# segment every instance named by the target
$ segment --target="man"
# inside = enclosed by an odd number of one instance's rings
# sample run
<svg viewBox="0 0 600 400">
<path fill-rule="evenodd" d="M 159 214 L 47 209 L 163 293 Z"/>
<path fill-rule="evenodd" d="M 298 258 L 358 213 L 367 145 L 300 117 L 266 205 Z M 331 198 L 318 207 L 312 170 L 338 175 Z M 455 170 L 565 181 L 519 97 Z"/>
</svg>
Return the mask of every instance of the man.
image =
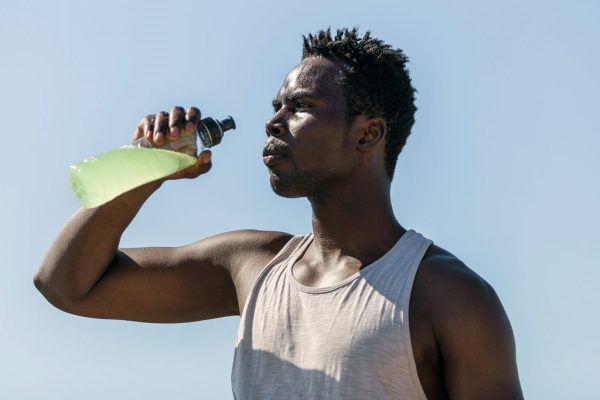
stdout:
<svg viewBox="0 0 600 400">
<path fill-rule="evenodd" d="M 513 336 L 507 316 L 492 288 L 458 259 L 419 234 L 400 225 L 392 212 L 390 186 L 397 158 L 414 123 L 414 96 L 403 53 L 367 34 L 360 38 L 355 30 L 341 30 L 332 38 L 328 30 L 305 38 L 302 62 L 288 74 L 273 103 L 276 112 L 266 125 L 267 137 L 263 156 L 274 192 L 284 197 L 307 197 L 313 209 L 312 234 L 294 237 L 282 232 L 237 231 L 225 233 L 179 248 L 118 249 L 119 238 L 147 198 L 166 180 L 153 182 L 125 194 L 100 207 L 80 210 L 68 221 L 47 254 L 35 278 L 35 285 L 53 305 L 67 312 L 90 317 L 157 322 L 196 321 L 231 315 L 241 315 L 232 379 L 236 399 L 324 398 L 331 399 L 521 399 Z M 174 107 L 169 114 L 165 112 L 141 120 L 133 139 L 144 135 L 159 147 L 166 141 L 194 133 L 200 117 L 199 109 Z M 210 151 L 200 154 L 196 165 L 167 179 L 195 178 L 210 170 Z"/>
</svg>

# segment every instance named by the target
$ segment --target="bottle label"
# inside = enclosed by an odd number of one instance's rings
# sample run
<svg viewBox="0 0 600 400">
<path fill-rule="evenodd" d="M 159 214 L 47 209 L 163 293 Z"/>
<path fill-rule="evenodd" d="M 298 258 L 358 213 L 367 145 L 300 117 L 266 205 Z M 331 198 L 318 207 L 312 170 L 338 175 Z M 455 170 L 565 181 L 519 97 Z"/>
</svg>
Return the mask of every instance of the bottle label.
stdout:
<svg viewBox="0 0 600 400">
<path fill-rule="evenodd" d="M 132 142 L 132 144 L 124 147 L 145 148 L 155 148 L 173 151 L 190 155 L 196 157 L 198 152 L 197 139 L 197 133 L 195 132 L 192 134 L 185 134 L 180 136 L 179 140 L 175 141 L 170 141 L 166 140 L 162 146 L 156 146 L 144 137 L 138 139 Z"/>
</svg>

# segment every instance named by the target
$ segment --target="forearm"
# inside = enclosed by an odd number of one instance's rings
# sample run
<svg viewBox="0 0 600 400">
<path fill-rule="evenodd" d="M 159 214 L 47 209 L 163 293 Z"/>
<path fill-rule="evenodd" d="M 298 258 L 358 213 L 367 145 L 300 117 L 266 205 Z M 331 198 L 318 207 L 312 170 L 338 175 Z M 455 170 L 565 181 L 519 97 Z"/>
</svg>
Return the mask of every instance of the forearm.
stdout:
<svg viewBox="0 0 600 400">
<path fill-rule="evenodd" d="M 58 235 L 46 254 L 34 279 L 34 283 L 40 292 L 53 304 L 61 308 L 66 307 L 69 302 L 76 301 L 86 295 L 94 286 L 110 266 L 118 249 L 120 239 L 122 234 L 151 194 L 160 187 L 161 183 L 153 182 L 133 190 L 97 208 L 78 210 L 69 220 Z"/>
</svg>

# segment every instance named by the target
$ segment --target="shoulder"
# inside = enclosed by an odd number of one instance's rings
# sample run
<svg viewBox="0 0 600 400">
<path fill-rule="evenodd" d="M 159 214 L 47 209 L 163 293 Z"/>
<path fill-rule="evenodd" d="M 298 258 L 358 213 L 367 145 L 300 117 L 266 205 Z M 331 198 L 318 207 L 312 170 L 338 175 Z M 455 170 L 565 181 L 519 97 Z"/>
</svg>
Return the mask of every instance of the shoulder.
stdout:
<svg viewBox="0 0 600 400">
<path fill-rule="evenodd" d="M 412 301 L 433 331 L 437 341 L 460 346 L 465 345 L 455 340 L 461 336 L 465 338 L 477 332 L 482 332 L 482 326 L 489 328 L 494 327 L 498 335 L 512 334 L 509 322 L 501 302 L 492 286 L 484 279 L 451 253 L 437 246 L 432 245 L 425 255 L 418 270 L 413 289 Z"/>
<path fill-rule="evenodd" d="M 211 258 L 209 261 L 212 265 L 216 265 L 228 271 L 236 290 L 238 300 L 239 310 L 243 310 L 245 300 L 255 281 L 264 268 L 284 247 L 294 236 L 288 233 L 273 231 L 250 230 L 239 230 L 222 233 L 195 243 L 189 246 L 191 251 L 196 254 L 209 254 Z"/>
<path fill-rule="evenodd" d="M 203 254 L 210 254 L 220 263 L 227 263 L 234 262 L 241 257 L 256 256 L 264 255 L 268 256 L 277 254 L 283 247 L 293 236 L 287 233 L 274 231 L 266 231 L 246 229 L 226 232 L 218 234 L 196 242 L 186 246 L 188 251 Z"/>
<path fill-rule="evenodd" d="M 441 346 L 454 351 L 464 351 L 460 348 L 470 345 L 469 340 L 476 341 L 477 336 L 488 333 L 490 338 L 512 341 L 512 330 L 507 316 L 501 302 L 492 286 L 485 280 L 456 257 L 447 251 L 436 246 L 431 246 L 422 261 L 415 281 L 414 292 L 414 298 L 421 310 L 426 314 L 437 341 Z"/>
<path fill-rule="evenodd" d="M 467 307 L 488 306 L 493 305 L 482 300 L 493 303 L 497 302 L 497 295 L 490 284 L 451 253 L 433 244 L 428 250 L 422 260 L 417 275 L 418 292 L 431 301 L 435 301 L 435 306 L 445 313 L 457 307 Z"/>
<path fill-rule="evenodd" d="M 441 362 L 446 389 L 451 398 L 522 399 L 516 361 L 515 343 L 511 325 L 501 302 L 492 286 L 455 256 L 436 246 L 431 246 L 422 261 L 413 288 L 416 302 L 423 314 L 422 325 L 423 331 L 429 332 L 430 344 Z"/>
<path fill-rule="evenodd" d="M 441 360 L 447 389 L 452 398 L 522 398 L 517 370 L 514 337 L 509 320 L 499 299 L 491 285 L 452 254 L 436 246 L 432 246 L 423 258 L 416 277 L 411 300 L 411 309 L 417 312 L 416 325 L 428 340 L 423 346 L 435 353 L 435 359 Z"/>
</svg>

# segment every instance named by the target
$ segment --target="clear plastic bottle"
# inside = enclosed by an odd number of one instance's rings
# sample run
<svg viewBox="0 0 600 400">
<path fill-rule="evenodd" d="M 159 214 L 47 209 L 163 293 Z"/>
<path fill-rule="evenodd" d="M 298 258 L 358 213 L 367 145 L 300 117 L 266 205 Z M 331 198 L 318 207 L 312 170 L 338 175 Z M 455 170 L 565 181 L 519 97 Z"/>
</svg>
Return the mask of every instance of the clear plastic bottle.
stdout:
<svg viewBox="0 0 600 400">
<path fill-rule="evenodd" d="M 69 178 L 72 188 L 82 207 L 87 208 L 96 207 L 105 203 L 124 193 L 149 182 L 160 179 L 189 167 L 195 163 L 198 150 L 212 147 L 220 143 L 226 130 L 235 129 L 235 123 L 231 116 L 221 121 L 209 117 L 202 120 L 199 124 L 197 134 L 182 136 L 179 141 L 165 143 L 161 148 L 155 148 L 144 138 L 139 139 L 133 143 L 94 157 L 89 157 L 70 167 Z M 197 137 L 199 137 L 201 144 L 197 146 Z"/>
</svg>

